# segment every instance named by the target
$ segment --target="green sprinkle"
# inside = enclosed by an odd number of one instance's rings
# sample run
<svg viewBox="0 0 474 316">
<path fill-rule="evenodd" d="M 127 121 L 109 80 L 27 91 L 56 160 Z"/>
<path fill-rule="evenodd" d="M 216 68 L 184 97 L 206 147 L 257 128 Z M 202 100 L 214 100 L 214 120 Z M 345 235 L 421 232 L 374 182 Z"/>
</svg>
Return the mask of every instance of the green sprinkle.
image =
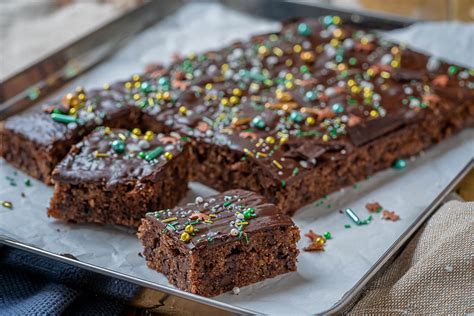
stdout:
<svg viewBox="0 0 474 316">
<path fill-rule="evenodd" d="M 450 67 L 449 65 L 448 72 L 450 75 L 454 75 L 458 70 L 458 67 L 457 67 L 453 65 L 451 65 Z"/>
<path fill-rule="evenodd" d="M 311 34 L 311 29 L 308 25 L 304 23 L 300 23 L 298 26 L 297 30 L 299 35 L 304 36 L 310 36 Z"/>
<path fill-rule="evenodd" d="M 361 221 L 354 211 L 352 209 L 348 208 L 347 207 L 344 211 L 344 212 L 354 223 L 359 224 Z"/>
<path fill-rule="evenodd" d="M 113 141 L 111 145 L 112 149 L 117 153 L 123 153 L 125 150 L 125 143 L 121 140 L 117 139 Z"/>
<path fill-rule="evenodd" d="M 299 174 L 299 168 L 297 167 L 296 166 L 293 170 L 293 175 L 295 176 Z"/>
<path fill-rule="evenodd" d="M 29 187 L 32 186 L 32 183 L 30 179 L 25 179 L 24 182 L 25 186 Z"/>
<path fill-rule="evenodd" d="M 287 187 L 286 186 L 286 183 L 283 179 L 281 182 L 282 189 L 283 188 Z"/>
<path fill-rule="evenodd" d="M 305 98 L 310 101 L 315 101 L 317 99 L 318 95 L 315 91 L 307 91 L 305 94 Z"/>
<path fill-rule="evenodd" d="M 40 90 L 37 88 L 33 88 L 28 91 L 28 98 L 32 101 L 36 100 L 39 96 L 40 94 Z"/>
<path fill-rule="evenodd" d="M 208 236 L 207 239 L 208 243 L 212 243 L 214 239 L 214 237 L 210 236 Z"/>
<path fill-rule="evenodd" d="M 55 121 L 62 123 L 72 123 L 77 122 L 77 119 L 73 116 L 57 113 L 53 113 L 55 112 L 51 113 L 51 118 Z"/>
<path fill-rule="evenodd" d="M 349 229 L 351 228 L 351 225 L 350 224 L 346 224 L 345 223 L 344 228 Z"/>
<path fill-rule="evenodd" d="M 154 149 L 150 151 L 145 154 L 144 159 L 148 161 L 155 159 L 155 158 L 163 153 L 163 147 L 159 146 Z"/>
<path fill-rule="evenodd" d="M 356 65 L 357 63 L 357 59 L 355 57 L 351 57 L 350 59 L 349 57 L 349 64 L 352 65 Z"/>
<path fill-rule="evenodd" d="M 292 111 L 290 115 L 290 120 L 296 123 L 299 123 L 303 121 L 304 119 L 304 118 L 301 112 L 297 111 Z"/>
<path fill-rule="evenodd" d="M 260 129 L 264 129 L 266 126 L 266 124 L 262 117 L 258 116 L 256 116 L 251 122 L 251 126 Z"/>
<path fill-rule="evenodd" d="M 245 234 L 244 238 L 246 242 L 246 244 L 249 244 L 249 240 L 247 234 Z"/>
<path fill-rule="evenodd" d="M 399 170 L 404 169 L 407 165 L 406 161 L 403 159 L 398 159 L 393 163 L 392 167 L 397 170 Z"/>
<path fill-rule="evenodd" d="M 323 235 L 326 240 L 328 240 L 332 238 L 332 236 L 330 232 L 325 232 Z"/>
<path fill-rule="evenodd" d="M 222 204 L 224 205 L 222 206 L 227 207 L 233 203 L 231 201 L 227 201 Z"/>
</svg>

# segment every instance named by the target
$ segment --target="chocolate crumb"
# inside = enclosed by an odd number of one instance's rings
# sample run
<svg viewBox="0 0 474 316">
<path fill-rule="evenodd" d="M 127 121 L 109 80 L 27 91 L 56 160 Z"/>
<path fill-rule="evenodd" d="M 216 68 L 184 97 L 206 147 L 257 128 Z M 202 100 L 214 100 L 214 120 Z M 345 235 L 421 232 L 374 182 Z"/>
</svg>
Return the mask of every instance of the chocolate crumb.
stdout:
<svg viewBox="0 0 474 316">
<path fill-rule="evenodd" d="M 393 211 L 383 210 L 382 215 L 382 219 L 386 220 L 397 221 L 400 219 L 400 216 Z"/>
<path fill-rule="evenodd" d="M 383 208 L 378 202 L 375 202 L 371 203 L 367 203 L 365 206 L 368 211 L 372 213 L 378 213 L 382 211 L 383 209 Z"/>
<path fill-rule="evenodd" d="M 303 235 L 311 240 L 311 244 L 303 249 L 303 250 L 308 252 L 315 251 L 324 251 L 324 246 L 326 241 L 324 237 L 315 233 L 311 230 L 307 233 Z"/>
</svg>

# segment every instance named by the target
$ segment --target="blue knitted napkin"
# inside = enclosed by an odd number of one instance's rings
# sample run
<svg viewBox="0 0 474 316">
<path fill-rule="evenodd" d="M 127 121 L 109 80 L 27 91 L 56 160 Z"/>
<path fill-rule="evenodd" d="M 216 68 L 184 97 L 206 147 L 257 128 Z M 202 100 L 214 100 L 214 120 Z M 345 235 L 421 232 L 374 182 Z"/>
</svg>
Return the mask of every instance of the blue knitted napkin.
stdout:
<svg viewBox="0 0 474 316">
<path fill-rule="evenodd" d="M 0 245 L 0 315 L 58 315 L 62 314 L 71 315 L 119 315 L 123 310 L 126 301 L 131 299 L 136 293 L 139 287 L 131 283 L 95 273 L 61 262 L 45 257 L 20 250 Z"/>
</svg>

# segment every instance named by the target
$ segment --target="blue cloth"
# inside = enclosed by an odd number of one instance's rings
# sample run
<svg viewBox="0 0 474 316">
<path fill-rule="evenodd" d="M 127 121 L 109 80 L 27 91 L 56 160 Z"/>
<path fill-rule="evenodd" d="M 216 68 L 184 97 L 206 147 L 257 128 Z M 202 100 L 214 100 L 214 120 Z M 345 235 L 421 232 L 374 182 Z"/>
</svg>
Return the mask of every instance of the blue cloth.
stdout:
<svg viewBox="0 0 474 316">
<path fill-rule="evenodd" d="M 134 296 L 140 287 L 131 283 L 95 273 L 44 257 L 13 248 L 0 245 L 0 315 L 118 315 L 122 312 L 126 302 Z"/>
</svg>

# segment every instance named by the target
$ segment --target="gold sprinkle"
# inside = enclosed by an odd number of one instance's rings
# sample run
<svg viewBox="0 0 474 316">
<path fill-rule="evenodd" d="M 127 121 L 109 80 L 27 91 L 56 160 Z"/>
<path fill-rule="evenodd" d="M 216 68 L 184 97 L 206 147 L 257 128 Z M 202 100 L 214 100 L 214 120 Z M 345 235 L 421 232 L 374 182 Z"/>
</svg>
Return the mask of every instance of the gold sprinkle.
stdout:
<svg viewBox="0 0 474 316">
<path fill-rule="evenodd" d="M 251 151 L 246 148 L 243 149 L 243 150 L 245 154 L 247 154 L 249 156 L 254 157 L 254 155 Z"/>
<path fill-rule="evenodd" d="M 101 157 L 108 157 L 111 155 L 107 153 L 101 153 L 97 151 L 95 151 L 94 154 L 94 156 L 98 158 Z"/>
<path fill-rule="evenodd" d="M 267 136 L 265 140 L 268 144 L 273 145 L 275 142 L 275 138 L 271 136 L 268 136 L 268 138 Z"/>
<path fill-rule="evenodd" d="M 13 207 L 13 206 L 12 202 L 6 201 L 1 201 L 1 205 L 6 208 L 12 209 Z"/>
<path fill-rule="evenodd" d="M 193 225 L 189 224 L 187 226 L 186 224 L 185 231 L 190 234 L 193 233 L 194 229 Z"/>
<path fill-rule="evenodd" d="M 109 90 L 110 89 L 110 85 L 108 84 L 104 84 L 103 87 L 104 90 Z"/>
<path fill-rule="evenodd" d="M 257 153 L 256 157 L 259 158 L 261 157 L 264 158 L 268 157 L 268 154 L 260 152 L 257 152 Z"/>
<path fill-rule="evenodd" d="M 123 141 L 125 141 L 127 138 L 127 136 L 122 133 L 118 133 L 118 137 Z"/>
<path fill-rule="evenodd" d="M 171 222 L 177 220 L 177 218 L 175 217 L 172 217 L 162 220 L 163 223 L 166 223 Z"/>
<path fill-rule="evenodd" d="M 126 82 L 124 85 L 126 89 L 131 89 L 132 87 L 132 83 L 130 82 Z"/>
<path fill-rule="evenodd" d="M 135 128 L 132 130 L 132 134 L 136 136 L 140 136 L 142 133 L 140 129 L 139 128 Z"/>
<path fill-rule="evenodd" d="M 181 106 L 179 107 L 179 111 L 182 115 L 186 115 L 187 111 L 188 111 L 186 107 L 185 106 Z"/>
<path fill-rule="evenodd" d="M 272 161 L 275 166 L 280 169 L 284 168 L 283 167 L 278 161 L 274 160 Z"/>
<path fill-rule="evenodd" d="M 173 154 L 170 152 L 166 152 L 165 151 L 164 156 L 167 160 L 171 160 L 173 158 Z"/>
<path fill-rule="evenodd" d="M 213 221 L 212 221 L 208 219 L 204 221 L 204 223 L 211 224 L 213 224 Z"/>
<path fill-rule="evenodd" d="M 260 147 L 262 144 L 263 146 L 264 140 L 260 138 L 258 142 L 256 143 L 256 147 Z"/>
<path fill-rule="evenodd" d="M 237 222 L 236 225 L 246 225 L 250 224 L 246 221 L 240 221 L 242 222 Z"/>
<path fill-rule="evenodd" d="M 293 46 L 293 51 L 296 53 L 300 53 L 302 50 L 302 46 L 298 44 L 297 44 Z"/>
<path fill-rule="evenodd" d="M 148 141 L 150 141 L 154 139 L 154 133 L 151 131 L 146 131 L 146 133 L 144 135 L 144 139 Z"/>
<path fill-rule="evenodd" d="M 132 76 L 132 80 L 135 81 L 136 81 L 140 80 L 140 76 L 137 74 L 136 74 Z"/>
<path fill-rule="evenodd" d="M 322 140 L 325 142 L 329 141 L 329 136 L 326 134 L 325 133 L 322 137 Z"/>
<path fill-rule="evenodd" d="M 180 240 L 184 242 L 188 242 L 190 238 L 190 236 L 187 232 L 183 232 L 180 237 Z"/>
</svg>

